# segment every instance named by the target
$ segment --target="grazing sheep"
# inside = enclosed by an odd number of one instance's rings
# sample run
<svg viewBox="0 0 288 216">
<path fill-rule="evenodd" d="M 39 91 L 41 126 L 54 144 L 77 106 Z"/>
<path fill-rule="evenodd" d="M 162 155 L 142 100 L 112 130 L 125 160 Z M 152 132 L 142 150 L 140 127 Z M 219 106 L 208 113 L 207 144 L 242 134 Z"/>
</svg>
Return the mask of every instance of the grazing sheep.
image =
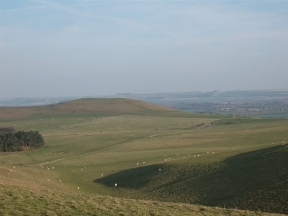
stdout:
<svg viewBox="0 0 288 216">
<path fill-rule="evenodd" d="M 116 182 L 114 186 L 117 187 L 118 185 Z"/>
<path fill-rule="evenodd" d="M 161 168 L 159 168 L 159 171 L 161 171 Z"/>
<path fill-rule="evenodd" d="M 78 191 L 80 188 L 81 187 L 77 187 Z"/>
</svg>

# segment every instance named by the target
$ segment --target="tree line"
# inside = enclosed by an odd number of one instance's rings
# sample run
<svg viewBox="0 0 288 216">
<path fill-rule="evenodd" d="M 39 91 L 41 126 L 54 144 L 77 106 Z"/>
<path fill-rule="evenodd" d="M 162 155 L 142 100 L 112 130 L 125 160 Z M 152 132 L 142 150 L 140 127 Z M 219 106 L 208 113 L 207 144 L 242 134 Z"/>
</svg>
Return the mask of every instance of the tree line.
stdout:
<svg viewBox="0 0 288 216">
<path fill-rule="evenodd" d="M 22 131 L 17 131 L 13 128 L 0 128 L 0 152 L 9 152 L 22 151 L 31 149 L 38 148 L 44 145 L 44 140 L 41 134 L 37 131 L 26 131 L 28 132 Z"/>
</svg>

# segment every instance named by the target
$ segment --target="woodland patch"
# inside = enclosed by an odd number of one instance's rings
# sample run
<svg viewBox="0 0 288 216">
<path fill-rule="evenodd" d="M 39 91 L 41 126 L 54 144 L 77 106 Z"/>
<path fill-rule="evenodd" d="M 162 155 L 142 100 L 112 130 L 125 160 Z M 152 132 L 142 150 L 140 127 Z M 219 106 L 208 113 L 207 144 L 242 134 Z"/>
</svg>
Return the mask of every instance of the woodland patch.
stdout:
<svg viewBox="0 0 288 216">
<path fill-rule="evenodd" d="M 2 127 L 4 128 L 0 128 L 0 152 L 11 152 L 28 150 L 38 148 L 44 145 L 44 140 L 41 134 L 37 131 L 26 131 L 28 132 L 22 131 L 17 131 L 16 133 L 16 129 L 12 127 Z"/>
</svg>

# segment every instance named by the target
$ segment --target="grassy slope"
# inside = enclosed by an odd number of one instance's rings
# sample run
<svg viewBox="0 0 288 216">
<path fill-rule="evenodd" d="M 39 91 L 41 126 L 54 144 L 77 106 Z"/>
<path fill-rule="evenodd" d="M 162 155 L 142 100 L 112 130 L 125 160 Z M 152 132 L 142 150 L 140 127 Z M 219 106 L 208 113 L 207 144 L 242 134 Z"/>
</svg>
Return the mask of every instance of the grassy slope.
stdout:
<svg viewBox="0 0 288 216">
<path fill-rule="evenodd" d="M 287 164 L 285 158 L 287 151 L 283 149 L 275 149 L 276 155 L 259 160 L 263 148 L 273 152 L 269 147 L 282 144 L 282 140 L 287 140 L 288 120 L 257 120 L 233 118 L 218 119 L 214 116 L 191 115 L 137 101 L 122 99 L 85 99 L 56 105 L 40 107 L 14 108 L 0 108 L 0 126 L 13 126 L 22 130 L 39 130 L 46 140 L 46 145 L 42 148 L 35 151 L 5 154 L 0 155 L 2 167 L 15 165 L 28 168 L 24 173 L 35 172 L 33 181 L 24 180 L 26 186 L 35 181 L 35 177 L 41 176 L 41 185 L 47 185 L 44 189 L 63 187 L 58 189 L 68 198 L 62 202 L 63 196 L 55 191 L 50 192 L 59 198 L 61 208 L 73 199 L 77 204 L 75 196 L 80 196 L 76 188 L 80 186 L 82 195 L 88 200 L 94 199 L 92 194 L 112 195 L 121 197 L 199 203 L 210 205 L 255 209 L 266 211 L 287 213 L 281 198 L 287 196 L 286 190 L 282 192 L 280 197 L 281 189 L 287 185 L 287 174 L 284 170 L 280 179 L 281 169 L 272 169 L 281 164 Z M 270 175 L 263 181 L 254 181 L 263 178 L 266 174 L 260 171 L 256 173 L 256 178 L 252 179 L 251 170 L 257 170 L 269 164 L 281 155 L 282 159 L 274 163 L 269 170 Z M 78 200 L 77 208 L 96 208 L 92 201 L 88 204 Z M 144 206 L 135 208 L 143 209 L 141 214 L 145 214 L 147 207 L 144 203 L 149 201 L 132 201 Z M 49 196 L 45 193 L 39 192 L 45 203 L 51 202 Z M 29 190 L 35 197 L 39 190 L 32 185 Z M 202 126 L 213 121 L 217 122 L 216 126 L 208 127 Z M 115 210 L 111 215 L 118 211 L 129 212 L 123 203 L 122 210 Z M 166 209 L 166 204 L 156 203 L 156 206 Z M 55 175 L 53 183 L 46 181 Z M 120 185 L 116 189 L 113 185 L 116 181 Z M 153 215 L 161 215 L 156 208 Z M 21 184 L 20 193 L 26 193 Z M 3 185 L 13 181 L 9 178 Z M 114 198 L 120 203 L 126 201 Z M 5 187 L 6 192 L 13 189 Z M 247 184 L 247 178 L 252 182 Z M 98 199 L 110 200 L 104 197 Z M 38 166 L 44 165 L 43 170 Z M 255 151 L 255 153 L 246 153 L 250 151 Z M 269 199 L 260 198 L 270 196 Z M 61 178 L 62 184 L 57 181 Z M 266 208 L 269 200 L 270 206 Z M 258 204 L 252 206 L 251 202 Z M 243 196 L 243 191 L 248 193 Z M 226 214 L 224 209 L 221 214 Z M 258 162 L 254 164 L 256 158 Z M 51 170 L 53 165 L 55 169 Z"/>
<path fill-rule="evenodd" d="M 0 215 L 6 216 L 43 215 L 98 215 L 171 215 L 220 215 L 277 215 L 267 213 L 233 209 L 215 208 L 196 205 L 176 203 L 161 202 L 130 199 L 116 198 L 108 196 L 94 195 L 84 193 L 80 190 L 74 191 L 63 183 L 59 183 L 59 175 L 55 172 L 47 172 L 32 167 L 0 163 L 0 190 L 1 194 L 0 199 Z"/>
<path fill-rule="evenodd" d="M 231 208 L 249 209 L 255 211 L 259 210 L 269 212 L 275 212 L 288 213 L 287 201 L 288 199 L 288 172 L 287 168 L 288 162 L 288 145 L 277 146 L 245 153 L 230 157 L 220 162 L 216 161 L 208 160 L 204 163 L 195 164 L 196 159 L 192 158 L 185 161 L 153 165 L 122 171 L 97 180 L 96 181 L 111 187 L 115 181 L 122 187 L 120 193 L 124 193 L 129 190 L 136 191 L 135 198 L 146 197 L 151 199 L 174 202 L 185 202 L 211 206 L 219 206 Z M 199 157 L 212 157 L 211 152 Z"/>
<path fill-rule="evenodd" d="M 254 212 L 242 210 L 215 208 L 188 204 L 166 203 L 140 200 L 124 199 L 95 195 L 71 194 L 65 194 L 28 190 L 23 188 L 0 186 L 1 195 L 0 202 L 0 215 L 7 216 L 13 215 L 17 216 L 28 215 L 45 215 L 49 216 L 56 215 L 93 215 L 98 216 L 103 215 L 129 215 L 133 216 L 138 215 L 149 215 L 158 216 L 163 215 L 167 216 L 182 215 L 203 215 L 207 216 L 220 215 L 251 216 L 256 215 L 278 215 L 260 212 Z"/>
</svg>

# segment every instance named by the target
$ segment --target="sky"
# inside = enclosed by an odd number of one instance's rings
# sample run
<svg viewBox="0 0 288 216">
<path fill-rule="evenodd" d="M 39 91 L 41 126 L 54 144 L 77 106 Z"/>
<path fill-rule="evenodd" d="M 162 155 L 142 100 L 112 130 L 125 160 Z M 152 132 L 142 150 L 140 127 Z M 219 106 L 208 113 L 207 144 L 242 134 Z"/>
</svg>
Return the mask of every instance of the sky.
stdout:
<svg viewBox="0 0 288 216">
<path fill-rule="evenodd" d="M 98 96 L 122 93 L 156 93 L 177 92 L 276 89 L 288 89 L 288 0 L 61 0 L 0 0 L 0 98 L 27 97 Z"/>
</svg>

